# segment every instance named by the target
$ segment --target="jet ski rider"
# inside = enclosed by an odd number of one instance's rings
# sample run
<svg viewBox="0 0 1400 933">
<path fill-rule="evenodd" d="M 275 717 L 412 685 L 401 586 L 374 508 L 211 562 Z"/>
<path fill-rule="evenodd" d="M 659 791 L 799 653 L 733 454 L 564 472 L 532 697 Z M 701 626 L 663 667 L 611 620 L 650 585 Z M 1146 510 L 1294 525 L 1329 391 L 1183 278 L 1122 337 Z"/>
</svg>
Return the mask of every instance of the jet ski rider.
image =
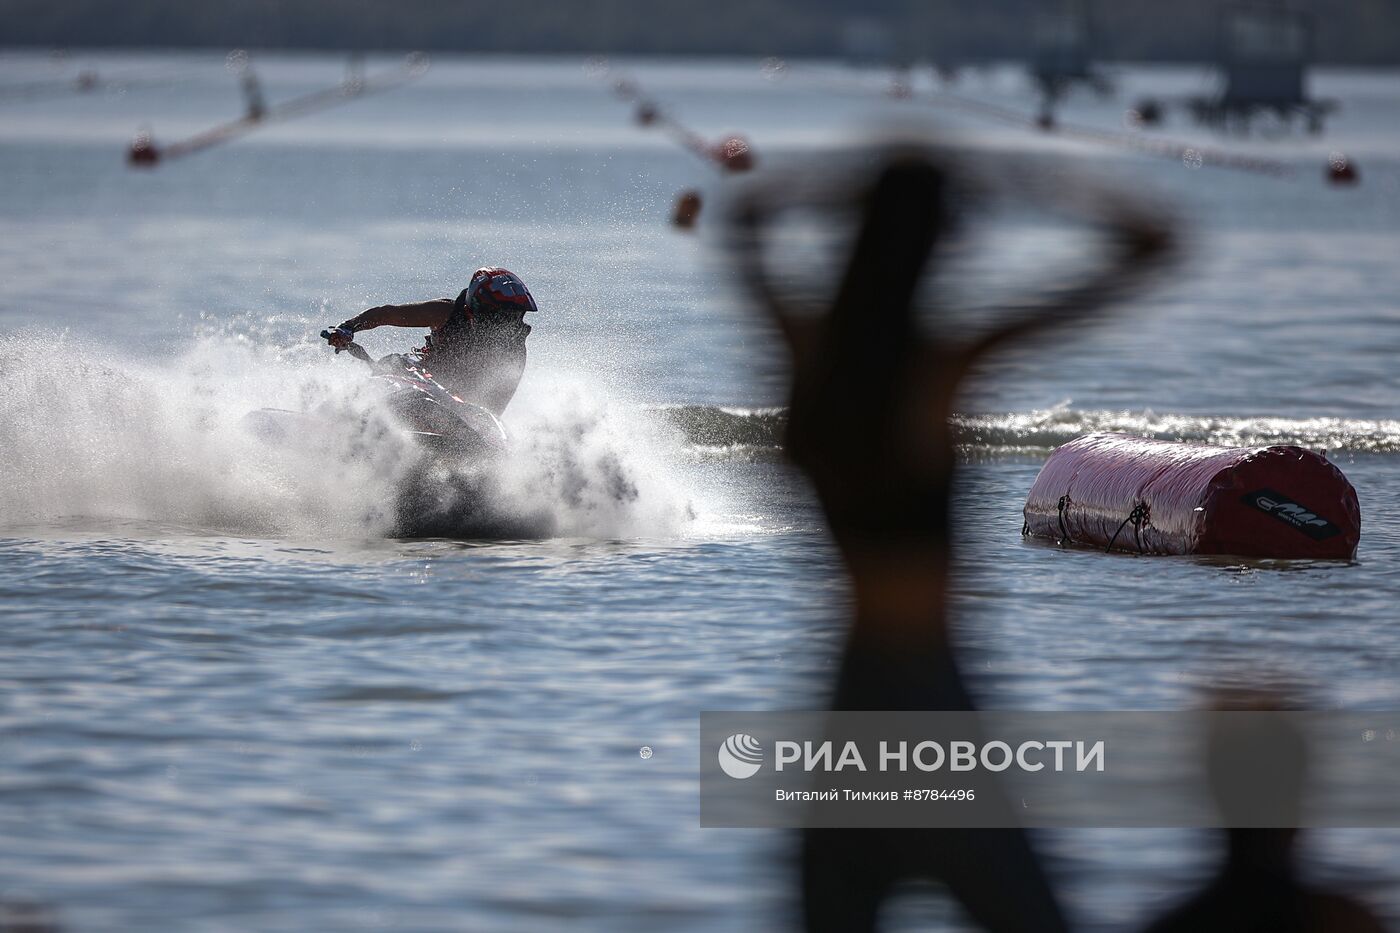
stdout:
<svg viewBox="0 0 1400 933">
<path fill-rule="evenodd" d="M 478 404 L 500 417 L 516 391 L 526 365 L 526 338 L 532 328 L 522 320 L 526 313 L 538 310 L 535 301 L 520 278 L 501 267 L 478 268 L 459 296 L 400 305 L 385 305 L 369 309 L 328 331 L 325 338 L 338 352 L 348 347 L 357 332 L 382 326 L 425 327 L 432 329 L 424 346 L 417 350 L 434 377 L 466 401 Z"/>
</svg>

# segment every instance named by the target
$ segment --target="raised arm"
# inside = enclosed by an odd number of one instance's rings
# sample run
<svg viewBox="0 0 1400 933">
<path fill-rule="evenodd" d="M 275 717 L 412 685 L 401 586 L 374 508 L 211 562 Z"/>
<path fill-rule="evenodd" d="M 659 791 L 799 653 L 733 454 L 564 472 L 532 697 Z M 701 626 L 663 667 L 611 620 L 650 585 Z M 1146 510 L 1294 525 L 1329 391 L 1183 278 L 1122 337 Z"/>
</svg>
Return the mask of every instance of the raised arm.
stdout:
<svg viewBox="0 0 1400 933">
<path fill-rule="evenodd" d="M 807 353 L 811 328 L 800 311 L 786 303 L 773 286 L 766 266 L 765 245 L 773 207 L 762 198 L 760 190 L 751 190 L 738 204 L 731 214 L 728 232 L 728 244 L 731 256 L 735 258 L 742 282 L 783 335 L 795 358 Z"/>
<path fill-rule="evenodd" d="M 981 356 L 1025 337 L 1092 317 L 1141 286 L 1148 277 L 1169 263 L 1174 250 L 1173 233 L 1168 218 L 1153 213 L 1143 206 L 1110 200 L 1100 206 L 1104 213 L 1101 225 L 1111 239 L 1103 264 L 1083 281 L 1053 297 L 1024 305 L 1015 316 L 970 344 L 961 356 L 962 369 L 970 368 Z"/>
<path fill-rule="evenodd" d="M 383 326 L 430 328 L 438 327 L 446 323 L 453 309 L 454 301 L 449 297 L 420 302 L 397 305 L 387 305 L 371 308 L 339 325 L 353 332 L 357 332 Z"/>
</svg>

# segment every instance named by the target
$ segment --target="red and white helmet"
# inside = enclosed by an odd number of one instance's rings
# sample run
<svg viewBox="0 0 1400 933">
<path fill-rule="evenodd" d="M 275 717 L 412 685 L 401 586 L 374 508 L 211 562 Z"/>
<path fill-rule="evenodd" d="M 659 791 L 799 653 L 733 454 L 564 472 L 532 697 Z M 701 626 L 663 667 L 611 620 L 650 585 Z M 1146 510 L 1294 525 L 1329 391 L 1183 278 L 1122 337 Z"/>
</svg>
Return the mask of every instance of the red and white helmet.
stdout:
<svg viewBox="0 0 1400 933">
<path fill-rule="evenodd" d="M 500 267 L 482 267 L 474 273 L 466 289 L 466 305 L 471 312 L 509 311 L 528 312 L 538 310 L 536 303 L 522 280 L 512 272 Z"/>
</svg>

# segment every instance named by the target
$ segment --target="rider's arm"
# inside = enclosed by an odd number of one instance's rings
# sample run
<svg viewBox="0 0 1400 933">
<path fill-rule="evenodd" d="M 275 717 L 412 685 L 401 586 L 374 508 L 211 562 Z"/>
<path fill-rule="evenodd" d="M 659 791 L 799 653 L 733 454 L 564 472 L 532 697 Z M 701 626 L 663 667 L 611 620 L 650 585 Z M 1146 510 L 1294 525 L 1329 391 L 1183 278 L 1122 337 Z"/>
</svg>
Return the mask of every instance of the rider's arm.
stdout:
<svg viewBox="0 0 1400 933">
<path fill-rule="evenodd" d="M 436 328 L 445 324 L 452 313 L 454 302 L 450 297 L 421 302 L 398 305 L 387 305 L 371 308 L 339 325 L 353 332 L 357 332 L 383 326 L 420 327 Z"/>
</svg>

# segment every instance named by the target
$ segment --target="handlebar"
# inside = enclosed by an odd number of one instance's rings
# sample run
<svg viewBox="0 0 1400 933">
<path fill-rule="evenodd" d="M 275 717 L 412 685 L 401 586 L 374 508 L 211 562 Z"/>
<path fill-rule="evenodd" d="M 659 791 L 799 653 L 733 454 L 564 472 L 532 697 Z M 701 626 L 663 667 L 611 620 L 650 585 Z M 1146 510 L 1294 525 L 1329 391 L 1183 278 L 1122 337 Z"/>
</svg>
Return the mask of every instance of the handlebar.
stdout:
<svg viewBox="0 0 1400 933">
<path fill-rule="evenodd" d="M 343 350 L 349 352 L 351 356 L 373 366 L 373 361 L 366 350 L 351 339 L 345 345 L 335 348 L 337 354 Z M 324 339 L 329 340 L 339 334 L 354 334 L 339 327 L 323 329 L 319 335 Z"/>
</svg>

